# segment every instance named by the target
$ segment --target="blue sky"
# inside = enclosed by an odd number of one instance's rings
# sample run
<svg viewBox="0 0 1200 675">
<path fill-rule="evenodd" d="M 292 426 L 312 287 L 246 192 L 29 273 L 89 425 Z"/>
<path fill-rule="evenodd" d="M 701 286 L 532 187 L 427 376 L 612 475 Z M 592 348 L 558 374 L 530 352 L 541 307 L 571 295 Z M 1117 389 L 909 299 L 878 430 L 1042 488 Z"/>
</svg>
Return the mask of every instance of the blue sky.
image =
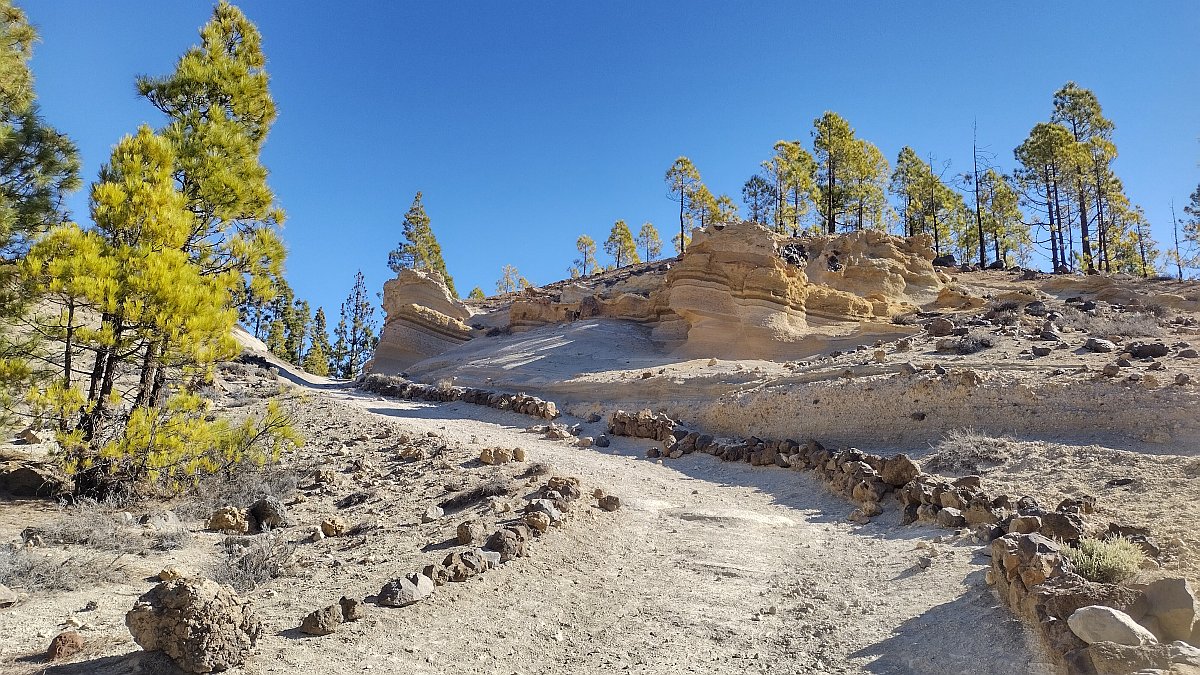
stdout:
<svg viewBox="0 0 1200 675">
<path fill-rule="evenodd" d="M 360 267 L 375 290 L 390 276 L 385 262 L 415 191 L 420 190 L 460 293 L 478 285 L 491 294 L 502 265 L 512 263 L 535 284 L 565 277 L 579 233 L 602 241 L 614 221 L 654 222 L 667 240 L 676 218 L 662 176 L 677 155 L 691 156 L 713 192 L 735 195 L 780 138 L 808 140 L 812 120 L 827 109 L 839 112 L 890 159 L 906 144 L 964 171 L 970 163 L 972 121 L 1004 171 L 1013 168 L 1012 152 L 1036 122 L 1049 118 L 1052 93 L 1069 79 L 1094 90 L 1116 127 L 1117 171 L 1133 201 L 1144 206 L 1159 240 L 1170 237 L 1169 200 L 1179 209 L 1200 181 L 1200 3 L 1196 2 L 747 2 L 442 3 L 343 1 L 334 4 L 247 0 L 238 4 L 261 29 L 279 117 L 263 153 L 273 189 L 287 214 L 288 278 L 298 295 L 335 312 Z M 212 11 L 209 2 L 27 0 L 22 4 L 43 37 L 33 62 L 43 114 L 78 142 L 89 182 L 120 136 L 163 119 L 133 90 L 135 74 L 167 74 Z M 70 200 L 77 219 L 87 219 L 85 189 Z"/>
</svg>

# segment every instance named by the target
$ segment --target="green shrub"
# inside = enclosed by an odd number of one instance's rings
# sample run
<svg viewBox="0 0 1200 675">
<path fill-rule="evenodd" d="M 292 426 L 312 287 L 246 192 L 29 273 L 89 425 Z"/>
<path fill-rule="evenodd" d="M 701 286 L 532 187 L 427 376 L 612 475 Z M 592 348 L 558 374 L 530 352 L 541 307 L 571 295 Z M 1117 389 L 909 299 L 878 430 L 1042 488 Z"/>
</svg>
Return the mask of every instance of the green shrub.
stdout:
<svg viewBox="0 0 1200 675">
<path fill-rule="evenodd" d="M 1090 581 L 1106 583 L 1116 583 L 1132 577 L 1140 568 L 1146 557 L 1142 550 L 1134 543 L 1124 538 L 1116 538 L 1104 540 L 1084 537 L 1077 548 L 1064 546 L 1061 554 L 1074 565 L 1077 573 Z"/>
</svg>

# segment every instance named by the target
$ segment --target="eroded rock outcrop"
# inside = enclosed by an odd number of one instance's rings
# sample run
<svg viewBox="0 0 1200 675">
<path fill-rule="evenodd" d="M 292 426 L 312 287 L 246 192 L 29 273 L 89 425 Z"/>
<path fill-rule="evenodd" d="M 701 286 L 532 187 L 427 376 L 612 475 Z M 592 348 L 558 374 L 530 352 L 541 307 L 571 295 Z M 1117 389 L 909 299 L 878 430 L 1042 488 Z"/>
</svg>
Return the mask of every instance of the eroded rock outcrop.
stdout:
<svg viewBox="0 0 1200 675">
<path fill-rule="evenodd" d="M 379 372 L 398 372 L 413 364 L 471 339 L 472 329 L 464 322 L 471 317 L 471 310 L 451 294 L 443 279 L 437 273 L 403 268 L 396 278 L 384 283 L 383 301 L 386 318 L 370 369 Z"/>
<path fill-rule="evenodd" d="M 247 601 L 241 598 L 230 588 L 207 579 L 179 579 L 160 583 L 139 598 L 126 617 L 126 623 L 135 641 L 146 651 L 163 650 L 184 672 L 203 673 L 223 671 L 242 664 L 261 636 L 263 628 Z"/>
<path fill-rule="evenodd" d="M 750 222 L 696 231 L 686 254 L 680 258 L 635 266 L 538 288 L 527 288 L 475 318 L 471 323 L 519 332 L 544 325 L 593 318 L 606 318 L 651 325 L 655 341 L 682 353 L 727 358 L 789 358 L 821 349 L 831 340 L 887 337 L 912 331 L 891 322 L 892 317 L 937 302 L 945 303 L 946 277 L 934 269 L 928 238 L 920 236 L 905 239 L 874 230 L 788 238 Z M 394 373 L 485 332 L 467 327 L 472 310 L 452 297 L 436 276 L 406 269 L 384 287 L 384 301 L 387 319 L 372 372 Z"/>
</svg>

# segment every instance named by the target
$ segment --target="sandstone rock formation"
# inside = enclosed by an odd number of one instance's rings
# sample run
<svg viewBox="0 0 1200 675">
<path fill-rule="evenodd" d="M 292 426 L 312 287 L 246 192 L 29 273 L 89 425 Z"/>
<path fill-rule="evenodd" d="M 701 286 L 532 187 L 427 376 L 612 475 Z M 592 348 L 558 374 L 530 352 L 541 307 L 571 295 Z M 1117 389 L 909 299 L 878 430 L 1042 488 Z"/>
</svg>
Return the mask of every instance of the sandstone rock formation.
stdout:
<svg viewBox="0 0 1200 675">
<path fill-rule="evenodd" d="M 126 623 L 136 642 L 146 651 L 163 650 L 184 672 L 203 673 L 222 671 L 242 664 L 262 633 L 263 627 L 246 600 L 242 599 L 230 588 L 208 579 L 181 579 L 160 583 L 139 598 L 126 616 Z"/>
<path fill-rule="evenodd" d="M 484 332 L 471 330 L 464 322 L 518 331 L 544 325 L 599 317 L 639 323 L 652 327 L 654 339 L 666 348 L 687 354 L 736 358 L 790 358 L 818 350 L 831 340 L 891 336 L 912 331 L 891 323 L 891 317 L 928 305 L 955 305 L 977 300 L 957 291 L 946 296 L 945 276 L 934 270 L 929 242 L 923 236 L 906 239 L 874 231 L 786 238 L 750 222 L 696 232 L 683 258 L 636 266 L 593 277 L 526 289 L 487 313 L 471 316 L 471 309 L 453 299 L 437 277 L 408 269 L 385 285 L 384 300 L 387 319 L 371 372 L 395 373 Z"/>
<path fill-rule="evenodd" d="M 453 296 L 438 273 L 404 268 L 394 280 L 384 283 L 383 301 L 386 318 L 370 369 L 376 372 L 398 372 L 419 361 L 442 352 L 471 338 L 473 330 L 464 322 L 471 317 L 471 310 Z"/>
</svg>

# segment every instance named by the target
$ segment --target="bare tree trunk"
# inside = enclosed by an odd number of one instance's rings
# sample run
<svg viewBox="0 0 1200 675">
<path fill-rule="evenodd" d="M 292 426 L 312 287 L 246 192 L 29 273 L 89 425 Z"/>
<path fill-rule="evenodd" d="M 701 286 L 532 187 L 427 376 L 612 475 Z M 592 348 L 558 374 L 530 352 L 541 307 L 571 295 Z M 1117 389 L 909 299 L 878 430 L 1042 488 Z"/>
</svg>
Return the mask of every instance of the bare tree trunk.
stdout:
<svg viewBox="0 0 1200 675">
<path fill-rule="evenodd" d="M 1178 221 L 1175 214 L 1173 199 L 1170 204 L 1173 227 L 1175 248 L 1175 260 L 1177 268 L 1178 279 L 1183 280 L 1182 267 L 1182 256 L 1180 250 L 1179 244 Z"/>
<path fill-rule="evenodd" d="M 986 261 L 984 229 L 983 229 L 980 204 L 980 191 L 978 165 L 978 153 L 976 141 L 976 127 L 973 123 L 973 165 L 975 208 L 979 241 L 979 264 L 981 269 L 986 268 Z"/>
</svg>

